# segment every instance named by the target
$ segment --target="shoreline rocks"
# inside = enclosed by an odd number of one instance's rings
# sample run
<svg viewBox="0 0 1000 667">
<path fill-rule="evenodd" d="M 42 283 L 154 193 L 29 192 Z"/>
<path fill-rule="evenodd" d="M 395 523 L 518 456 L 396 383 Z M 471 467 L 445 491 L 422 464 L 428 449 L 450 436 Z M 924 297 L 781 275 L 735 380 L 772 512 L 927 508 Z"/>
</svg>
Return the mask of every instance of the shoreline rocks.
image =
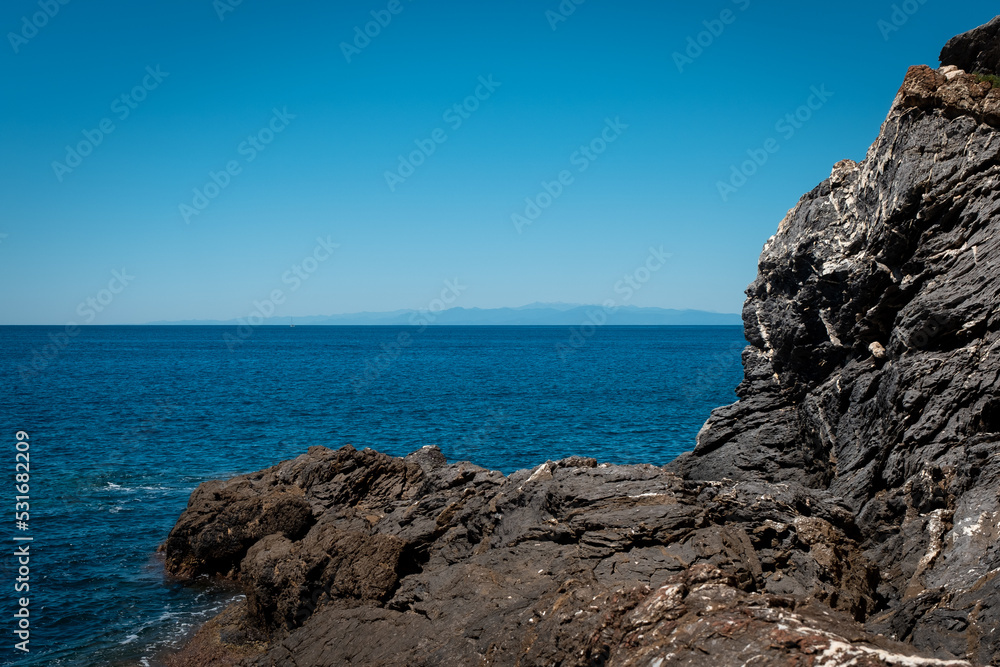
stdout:
<svg viewBox="0 0 1000 667">
<path fill-rule="evenodd" d="M 665 467 L 608 465 L 577 457 L 504 476 L 468 463 L 448 464 L 433 446 L 398 459 L 369 450 L 310 448 L 306 454 L 263 471 L 199 487 L 163 547 L 168 570 L 181 577 L 220 576 L 239 582 L 248 595 L 205 628 L 175 664 L 210 665 L 652 665 L 984 665 L 1000 662 L 1000 383 L 1000 92 L 969 70 L 996 72 L 1000 19 L 950 40 L 942 54 L 943 68 L 911 67 L 877 138 L 862 163 L 844 160 L 791 210 L 765 247 L 744 310 L 747 340 L 739 403 L 716 410 L 699 434 L 695 449 Z"/>
<path fill-rule="evenodd" d="M 223 572 L 243 584 L 248 600 L 232 611 L 226 627 L 210 631 L 230 638 L 235 649 L 266 638 L 268 649 L 249 665 L 296 665 L 639 664 L 637 656 L 662 656 L 673 650 L 699 655 L 711 647 L 716 660 L 750 655 L 747 651 L 781 655 L 829 650 L 870 657 L 881 651 L 920 658 L 919 652 L 865 632 L 858 622 L 880 609 L 878 568 L 862 555 L 852 512 L 832 496 L 794 483 L 688 481 L 662 467 L 601 465 L 583 457 L 548 463 L 507 477 L 467 463 L 447 464 L 438 448 L 424 448 L 403 459 L 347 447 L 334 451 L 320 447 L 265 471 L 206 486 L 193 497 L 165 546 L 168 567 L 189 577 Z M 250 542 L 231 525 L 231 518 L 261 511 L 261 517 L 280 524 L 285 511 L 291 526 L 311 525 L 299 539 L 278 531 Z M 214 553 L 233 554 L 233 544 L 244 545 L 238 568 L 226 569 Z M 312 519 L 303 522 L 299 504 L 287 502 L 289 497 L 306 499 Z M 720 627 L 733 628 L 724 641 L 718 637 Z M 770 649 L 771 634 L 786 638 Z"/>
</svg>

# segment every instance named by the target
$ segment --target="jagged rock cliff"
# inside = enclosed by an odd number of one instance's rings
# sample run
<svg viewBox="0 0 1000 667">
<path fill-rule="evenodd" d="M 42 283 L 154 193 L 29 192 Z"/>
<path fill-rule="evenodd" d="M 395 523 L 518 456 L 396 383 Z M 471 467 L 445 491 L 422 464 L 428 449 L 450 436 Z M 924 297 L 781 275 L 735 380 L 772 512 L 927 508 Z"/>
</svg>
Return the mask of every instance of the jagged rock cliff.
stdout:
<svg viewBox="0 0 1000 667">
<path fill-rule="evenodd" d="M 668 466 L 606 466 L 580 457 L 505 476 L 467 464 L 448 465 L 434 447 L 399 460 L 370 451 L 311 449 L 305 455 L 260 473 L 200 486 L 164 546 L 167 568 L 179 576 L 220 575 L 240 581 L 248 596 L 206 627 L 173 664 L 354 665 L 846 665 L 1000 664 L 1000 460 L 1000 341 L 998 252 L 1000 224 L 1000 92 L 965 69 L 996 73 L 1000 19 L 947 43 L 940 68 L 911 67 L 875 143 L 862 163 L 843 162 L 790 212 L 764 250 L 744 311 L 748 342 L 739 403 L 716 411 L 698 437 L 697 449 Z"/>
<path fill-rule="evenodd" d="M 950 41 L 942 55 L 943 69 L 911 68 L 875 143 L 862 163 L 840 162 L 828 179 L 797 203 L 763 251 L 758 279 L 750 286 L 744 313 L 748 342 L 740 403 L 716 411 L 700 433 L 696 450 L 673 466 L 686 477 L 794 481 L 842 497 L 856 515 L 866 557 L 879 565 L 881 610 L 866 619 L 869 628 L 891 634 L 940 655 L 968 656 L 983 665 L 1000 662 L 1000 544 L 1000 447 L 1000 132 L 1000 92 L 950 63 L 997 66 L 1000 19 Z"/>
</svg>

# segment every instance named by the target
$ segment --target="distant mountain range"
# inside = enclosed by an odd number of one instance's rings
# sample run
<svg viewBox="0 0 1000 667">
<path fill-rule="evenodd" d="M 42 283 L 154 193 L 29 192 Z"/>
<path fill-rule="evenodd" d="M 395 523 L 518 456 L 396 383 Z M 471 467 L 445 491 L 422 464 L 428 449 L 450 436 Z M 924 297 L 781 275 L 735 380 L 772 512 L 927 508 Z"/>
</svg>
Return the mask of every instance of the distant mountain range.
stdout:
<svg viewBox="0 0 1000 667">
<path fill-rule="evenodd" d="M 297 325 L 352 325 L 356 326 L 373 325 L 420 325 L 425 324 L 459 326 L 513 325 L 520 326 L 576 326 L 590 321 L 601 323 L 602 314 L 607 316 L 607 324 L 619 325 L 700 326 L 742 325 L 741 315 L 692 310 L 683 310 L 622 306 L 612 313 L 608 313 L 600 306 L 553 303 L 535 303 L 517 308 L 451 308 L 434 314 L 426 311 L 404 310 L 377 313 L 371 312 L 322 316 L 297 317 L 293 319 L 286 317 L 273 317 L 265 320 L 264 325 L 286 325 L 293 321 Z M 152 325 L 239 325 L 241 320 L 198 320 L 149 322 Z"/>
</svg>

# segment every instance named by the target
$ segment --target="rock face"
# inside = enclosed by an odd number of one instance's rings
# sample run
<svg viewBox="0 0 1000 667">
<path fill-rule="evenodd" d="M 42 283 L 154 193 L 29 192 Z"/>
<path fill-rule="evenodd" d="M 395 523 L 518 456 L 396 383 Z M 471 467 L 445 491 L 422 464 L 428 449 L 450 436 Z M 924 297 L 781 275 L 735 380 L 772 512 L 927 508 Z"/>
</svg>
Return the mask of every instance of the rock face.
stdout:
<svg viewBox="0 0 1000 667">
<path fill-rule="evenodd" d="M 1000 501 L 1000 375 L 1000 91 L 955 67 L 997 68 L 1000 18 L 950 41 L 941 58 L 950 68 L 911 67 L 879 136 L 861 165 L 845 160 L 789 213 L 763 251 L 758 279 L 750 286 L 744 313 L 749 346 L 744 354 L 746 377 L 738 392 L 741 402 L 715 412 L 700 434 L 695 451 L 675 462 L 673 469 L 687 477 L 794 482 L 841 497 L 855 514 L 864 554 L 880 566 L 879 610 L 866 619 L 869 629 L 895 636 L 942 657 L 963 655 L 980 664 L 1000 664 Z"/>
<path fill-rule="evenodd" d="M 864 632 L 857 622 L 878 609 L 878 570 L 862 555 L 852 512 L 832 495 L 794 483 L 692 482 L 656 466 L 600 466 L 592 459 L 570 459 L 506 476 L 465 463 L 448 465 L 438 448 L 425 448 L 401 460 L 375 452 L 313 447 L 305 455 L 265 471 L 199 488 L 165 545 L 168 569 L 186 576 L 223 574 L 240 579 L 248 595 L 218 634 L 236 650 L 264 640 L 267 649 L 250 664 L 267 665 L 647 665 L 670 654 L 699 658 L 708 649 L 718 660 L 743 662 L 757 655 L 862 657 L 877 666 L 917 652 Z M 233 518 L 260 517 L 242 526 Z"/>
<path fill-rule="evenodd" d="M 401 460 L 368 450 L 311 448 L 305 455 L 259 473 L 200 486 L 164 545 L 167 568 L 179 576 L 219 575 L 239 581 L 247 593 L 172 661 L 177 665 L 505 665 L 922 665 L 1000 665 L 1000 326 L 1000 92 L 962 70 L 996 70 L 999 20 L 949 41 L 941 69 L 911 67 L 875 143 L 862 163 L 844 161 L 790 212 L 766 246 L 744 310 L 747 341 L 739 403 L 715 411 L 699 435 L 695 450 L 666 467 L 598 465 L 593 459 L 570 459 L 505 476 L 465 463 L 447 465 L 439 450 L 427 447 Z"/>
<path fill-rule="evenodd" d="M 951 39 L 945 46 L 940 57 L 942 65 L 957 67 L 968 72 L 981 72 L 987 74 L 1000 75 L 1000 16 L 985 25 Z"/>
</svg>

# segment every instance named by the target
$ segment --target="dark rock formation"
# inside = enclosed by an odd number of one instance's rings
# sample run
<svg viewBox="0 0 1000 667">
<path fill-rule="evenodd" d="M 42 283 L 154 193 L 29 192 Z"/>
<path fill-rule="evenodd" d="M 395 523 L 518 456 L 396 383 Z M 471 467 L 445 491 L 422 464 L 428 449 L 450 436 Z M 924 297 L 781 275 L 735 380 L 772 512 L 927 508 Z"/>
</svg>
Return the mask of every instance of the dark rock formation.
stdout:
<svg viewBox="0 0 1000 667">
<path fill-rule="evenodd" d="M 911 67 L 878 138 L 861 164 L 845 160 L 789 213 L 765 248 L 744 311 L 748 342 L 739 403 L 717 410 L 699 435 L 696 449 L 667 467 L 598 465 L 593 459 L 570 459 L 505 476 L 466 463 L 447 465 L 439 450 L 427 447 L 401 460 L 368 450 L 311 448 L 307 454 L 265 471 L 199 487 L 164 546 L 168 569 L 181 576 L 222 575 L 239 581 L 248 595 L 205 630 L 174 664 L 337 665 L 813 665 L 1000 665 L 1000 313 L 1000 92 L 963 69 L 996 70 L 997 21 L 950 41 L 942 55 L 947 68 Z"/>
<path fill-rule="evenodd" d="M 879 665 L 879 655 L 910 655 L 913 650 L 865 633 L 856 622 L 877 610 L 877 570 L 860 552 L 853 515 L 836 497 L 797 484 L 690 482 L 659 467 L 598 465 L 593 459 L 570 459 L 505 476 L 468 464 L 447 465 L 438 448 L 425 448 L 403 460 L 348 447 L 335 451 L 315 446 L 305 455 L 265 471 L 223 483 L 211 482 L 196 492 L 165 546 L 168 568 L 188 576 L 225 573 L 239 578 L 248 594 L 245 603 L 230 612 L 227 628 L 211 630 L 240 650 L 264 638 L 272 642 L 256 665 L 294 665 L 647 664 L 669 654 L 700 656 L 707 649 L 727 659 L 744 661 L 757 654 L 862 656 Z M 230 568 L 234 545 L 247 545 L 248 530 L 238 531 L 231 518 L 258 515 L 288 529 L 263 536 L 244 548 L 238 567 Z"/>
<path fill-rule="evenodd" d="M 870 629 L 898 637 L 942 657 L 966 656 L 982 665 L 1000 662 L 1000 546 L 1000 460 L 1000 334 L 1000 91 L 953 66 L 936 71 L 924 66 L 911 68 L 876 142 L 861 165 L 845 160 L 789 213 L 763 251 L 758 278 L 749 289 L 744 315 L 749 346 L 744 355 L 746 372 L 739 403 L 716 411 L 699 435 L 696 450 L 672 466 L 685 477 L 795 482 L 840 496 L 856 514 L 865 556 L 880 566 L 879 599 L 886 607 L 866 619 Z M 1000 47 L 1000 19 L 950 41 L 941 59 L 981 67 Z"/>
<path fill-rule="evenodd" d="M 941 64 L 945 66 L 954 66 L 971 73 L 981 72 L 987 74 L 1000 75 L 1000 16 L 985 25 L 951 39 L 942 50 L 940 57 Z"/>
</svg>

